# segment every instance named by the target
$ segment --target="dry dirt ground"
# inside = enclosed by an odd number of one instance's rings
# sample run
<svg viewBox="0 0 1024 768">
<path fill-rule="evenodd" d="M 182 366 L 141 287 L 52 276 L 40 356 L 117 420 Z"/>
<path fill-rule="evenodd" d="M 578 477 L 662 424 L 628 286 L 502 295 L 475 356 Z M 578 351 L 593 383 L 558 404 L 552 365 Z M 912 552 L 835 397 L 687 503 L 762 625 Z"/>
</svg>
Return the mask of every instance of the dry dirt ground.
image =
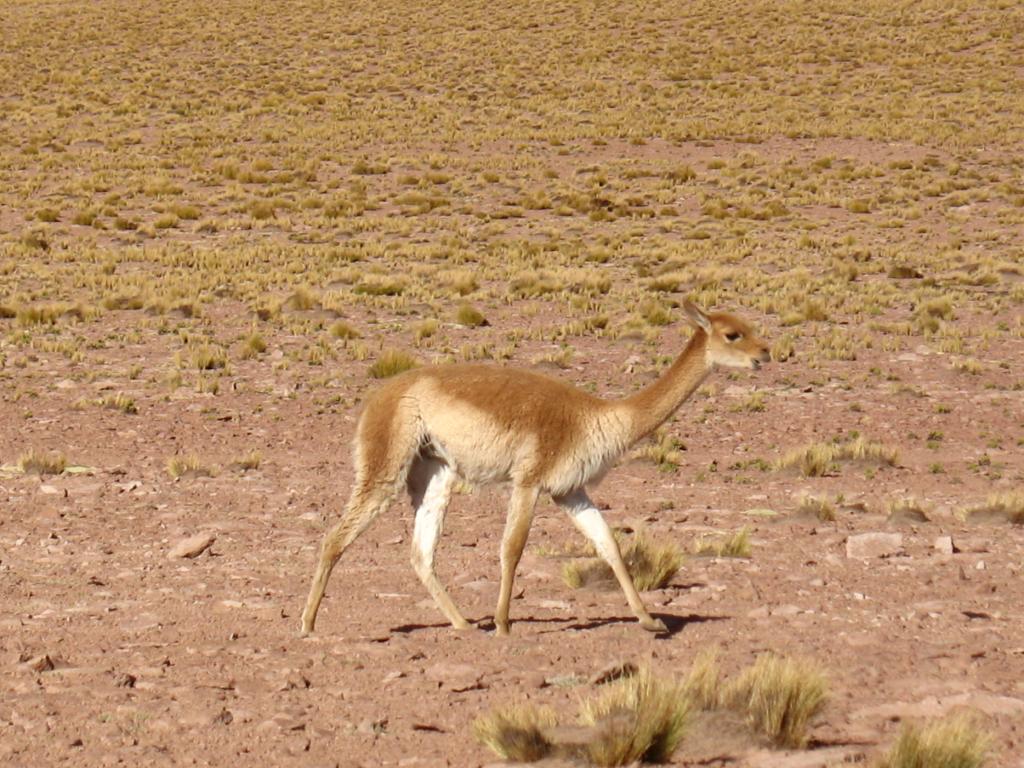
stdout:
<svg viewBox="0 0 1024 768">
<path fill-rule="evenodd" d="M 850 4 L 648 6 L 476 4 L 445 5 L 292 3 L 267 15 L 246 3 L 46 3 L 25 0 L 0 7 L 0 459 L 0 763 L 7 765 L 484 765 L 497 759 L 473 739 L 471 721 L 494 706 L 530 701 L 573 714 L 595 671 L 622 660 L 647 661 L 662 674 L 685 674 L 698 651 L 716 646 L 729 674 L 767 650 L 823 664 L 832 693 L 806 752 L 783 753 L 727 731 L 683 741 L 674 765 L 825 766 L 877 759 L 905 724 L 970 709 L 994 739 L 989 766 L 1024 767 L 1024 527 L 963 517 L 993 494 L 1019 494 L 1024 476 L 1024 185 L 1021 161 L 1022 11 L 1013 3 L 921 4 L 899 10 Z M 519 573 L 511 638 L 491 634 L 506 488 L 459 489 L 439 552 L 439 575 L 478 630 L 459 634 L 447 627 L 408 565 L 412 512 L 403 498 L 350 549 L 334 573 L 314 638 L 298 638 L 299 617 L 322 533 L 340 514 L 351 480 L 350 441 L 373 363 L 387 350 L 403 350 L 423 363 L 470 359 L 537 368 L 612 398 L 651 382 L 686 342 L 678 306 L 684 296 L 749 317 L 774 344 L 777 361 L 757 372 L 715 373 L 657 437 L 661 449 L 627 457 L 592 494 L 615 525 L 646 529 L 689 550 L 700 537 L 751 528 L 750 558 L 690 557 L 670 585 L 645 597 L 672 632 L 657 638 L 638 629 L 619 593 L 563 585 L 561 552 L 579 536 L 551 502 L 542 502 Z M 790 450 L 861 435 L 899 451 L 895 465 L 839 461 L 817 477 L 774 465 Z M 878 531 L 903 537 L 884 556 L 848 557 L 849 537 Z M 794 515 L 802 493 L 826 498 L 837 510 L 834 522 Z M 18 463 L 31 451 L 64 457 L 63 472 L 40 475 Z M 216 540 L 196 559 L 168 558 L 180 540 L 205 532 Z M 912 497 L 929 520 L 889 521 L 891 504 Z M 455 314 L 466 303 L 488 320 L 477 328 Z M 190 456 L 198 466 L 182 473 L 169 465 Z"/>
</svg>

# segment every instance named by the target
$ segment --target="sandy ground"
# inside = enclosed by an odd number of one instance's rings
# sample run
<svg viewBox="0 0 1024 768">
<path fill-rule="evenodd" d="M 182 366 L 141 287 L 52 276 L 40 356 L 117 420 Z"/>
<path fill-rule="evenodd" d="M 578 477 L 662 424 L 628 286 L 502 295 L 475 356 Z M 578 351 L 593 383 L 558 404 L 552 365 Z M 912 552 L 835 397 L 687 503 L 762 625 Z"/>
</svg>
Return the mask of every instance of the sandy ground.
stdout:
<svg viewBox="0 0 1024 768">
<path fill-rule="evenodd" d="M 989 768 L 1024 768 L 1024 527 L 965 521 L 959 513 L 994 493 L 1020 493 L 1024 476 L 1024 200 L 1020 82 L 1024 15 L 1010 4 L 696 4 L 682 15 L 676 2 L 523 4 L 291 1 L 272 12 L 252 2 L 1 3 L 0 100 L 0 766 L 480 766 L 497 760 L 472 736 L 473 719 L 495 707 L 524 702 L 549 705 L 570 721 L 599 669 L 629 660 L 682 676 L 702 649 L 717 648 L 728 676 L 769 652 L 812 659 L 826 668 L 832 692 L 805 753 L 774 752 L 727 723 L 696 728 L 674 757 L 674 765 L 815 768 L 876 760 L 905 725 L 969 709 L 995 740 Z M 518 577 L 511 638 L 492 635 L 506 488 L 461 489 L 450 509 L 437 570 L 476 631 L 448 628 L 410 568 L 411 509 L 404 499 L 378 520 L 337 565 L 313 638 L 299 639 L 299 618 L 324 530 L 340 516 L 351 482 L 350 443 L 372 363 L 384 348 L 408 350 L 424 361 L 483 358 L 542 370 L 607 397 L 622 396 L 649 382 L 686 344 L 678 305 L 686 295 L 744 315 L 773 342 L 790 337 L 794 354 L 757 372 L 716 372 L 666 427 L 685 447 L 678 468 L 627 456 L 592 494 L 616 526 L 645 529 L 688 550 L 703 536 L 751 528 L 750 559 L 690 558 L 668 586 L 644 596 L 671 633 L 656 638 L 638 628 L 619 592 L 566 587 L 556 553 L 581 542 L 564 514 L 542 499 Z M 899 450 L 897 466 L 844 463 L 820 478 L 771 468 L 788 450 L 859 434 Z M 61 452 L 67 471 L 40 477 L 17 468 L 27 450 Z M 835 522 L 794 517 L 802 493 L 826 497 L 836 508 Z M 886 552 L 849 557 L 863 534 L 899 534 Z M 890 504 L 915 497 L 928 521 L 888 521 Z M 213 475 L 172 477 L 167 462 L 194 454 Z M 491 324 L 473 330 L 452 322 L 461 302 L 479 307 Z M 206 534 L 214 543 L 195 559 L 168 557 L 181 541 Z M 192 356 L 207 346 L 224 353 L 226 368 L 199 372 Z M 324 306 L 306 311 L 286 304 L 303 287 Z M 362 336 L 346 341 L 329 331 L 339 317 Z M 137 414 L 97 404 L 122 392 Z M 255 332 L 267 350 L 246 358 L 244 344 Z M 435 336 L 421 340 L 422 322 L 437 320 Z M 237 466 L 255 450 L 258 468 Z"/>
<path fill-rule="evenodd" d="M 984 379 L 953 372 L 924 344 L 913 353 L 864 355 L 858 366 L 883 368 L 929 393 L 893 395 L 890 383 L 846 388 L 829 383 L 828 370 L 809 375 L 792 362 L 734 375 L 714 374 L 716 387 L 685 404 L 672 431 L 686 444 L 686 464 L 668 474 L 641 460 L 624 461 L 593 494 L 616 525 L 641 526 L 688 547 L 703 533 L 753 526 L 753 557 L 742 560 L 691 558 L 668 587 L 645 596 L 672 633 L 654 638 L 635 625 L 618 591 L 569 590 L 558 577 L 562 561 L 542 554 L 577 541 L 573 527 L 549 501 L 542 502 L 518 578 L 512 638 L 498 639 L 490 633 L 505 490 L 483 489 L 455 497 L 439 557 L 439 573 L 479 631 L 457 633 L 446 626 L 408 565 L 410 505 L 397 503 L 345 556 L 330 585 L 315 638 L 298 639 L 298 619 L 324 525 L 338 516 L 351 478 L 349 443 L 358 407 L 350 404 L 369 386 L 364 363 L 333 363 L 326 390 L 343 398 L 329 413 L 303 389 L 301 369 L 273 372 L 261 361 L 241 361 L 218 396 L 116 382 L 137 399 L 138 414 L 68 404 L 115 386 L 106 380 L 74 380 L 61 357 L 38 370 L 36 398 L 2 402 L 2 455 L 13 456 L 23 445 L 60 446 L 77 473 L 39 478 L 7 469 L 0 484 L 5 512 L 1 522 L 0 755 L 10 765 L 121 764 L 477 765 L 493 760 L 471 735 L 470 721 L 493 706 L 527 699 L 572 713 L 593 672 L 612 662 L 646 659 L 664 673 L 684 673 L 699 650 L 716 645 L 730 673 L 767 650 L 817 659 L 828 667 L 833 697 L 812 733 L 819 765 L 873 752 L 893 739 L 901 720 L 967 707 L 980 710 L 998 739 L 997 766 L 1021 765 L 1024 659 L 1021 569 L 1024 565 L 1024 533 L 1015 528 L 964 525 L 953 514 L 1021 472 L 1017 450 L 988 448 L 989 463 L 968 471 L 978 433 L 998 434 L 1021 423 L 1021 399 L 985 390 Z M 819 437 L 858 429 L 903 448 L 899 466 L 874 470 L 847 464 L 837 476 L 813 480 L 742 464 Z M 597 380 L 603 394 L 620 394 L 635 385 L 623 369 L 628 343 L 592 340 L 582 345 L 567 380 Z M 677 764 L 785 765 L 780 754 L 727 745 L 681 747 Z M 136 346 L 108 350 L 110 365 L 158 367 L 172 354 L 169 336 L 143 332 Z M 804 490 L 843 496 L 836 523 L 794 520 L 795 494 Z M 845 541 L 855 533 L 900 532 L 901 548 L 892 557 L 847 558 Z M 174 452 L 196 452 L 220 470 L 216 477 L 171 479 L 165 464 Z M 931 523 L 887 524 L 885 504 L 907 494 L 925 500 Z M 180 539 L 205 531 L 217 539 L 195 560 L 167 558 Z M 202 321 L 228 334 L 245 313 L 227 301 L 212 306 Z M 79 330 L 97 340 L 133 316 L 115 312 Z M 755 388 L 769 398 L 766 414 L 733 409 Z M 258 470 L 234 470 L 231 460 L 253 449 L 263 454 Z M 1019 371 L 1024 351 L 1019 342 L 992 352 Z M 663 349 L 681 349 L 683 330 L 674 325 L 663 330 Z M 942 447 L 932 451 L 917 439 L 942 424 Z M 268 338 L 270 356 L 295 341 L 283 333 Z M 946 461 L 957 480 L 925 471 L 934 460 Z M 948 534 L 957 551 L 943 554 L 933 543 Z"/>
</svg>

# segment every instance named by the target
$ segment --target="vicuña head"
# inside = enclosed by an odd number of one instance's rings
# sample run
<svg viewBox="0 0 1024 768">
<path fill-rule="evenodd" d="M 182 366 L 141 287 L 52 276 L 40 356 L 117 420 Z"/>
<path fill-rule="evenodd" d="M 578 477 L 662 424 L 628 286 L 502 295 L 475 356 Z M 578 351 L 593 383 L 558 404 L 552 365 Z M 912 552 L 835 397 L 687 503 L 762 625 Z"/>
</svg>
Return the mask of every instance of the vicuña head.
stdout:
<svg viewBox="0 0 1024 768">
<path fill-rule="evenodd" d="M 684 304 L 684 311 L 694 327 L 704 332 L 707 336 L 705 355 L 709 367 L 716 366 L 759 369 L 761 363 L 770 361 L 770 348 L 755 334 L 750 325 L 737 316 L 727 313 L 705 313 L 691 301 L 687 300 Z"/>
<path fill-rule="evenodd" d="M 725 313 L 708 314 L 688 300 L 683 311 L 696 330 L 682 353 L 660 378 L 634 394 L 621 399 L 601 399 L 561 381 L 531 371 L 491 365 L 462 364 L 415 369 L 390 379 L 368 398 L 357 426 L 354 443 L 355 481 L 343 519 L 325 535 L 302 619 L 302 634 L 311 633 L 331 571 L 344 551 L 392 501 L 404 486 L 415 508 L 412 559 L 414 569 L 440 609 L 458 630 L 470 627 L 434 573 L 434 556 L 445 512 L 457 478 L 477 484 L 510 481 L 512 490 L 501 550 L 501 579 L 495 619 L 497 634 L 506 634 L 514 574 L 524 549 L 537 500 L 543 492 L 561 506 L 613 570 L 635 615 L 646 630 L 665 631 L 664 623 L 649 614 L 634 586 L 612 532 L 587 494 L 586 485 L 597 483 L 628 448 L 665 422 L 716 366 L 756 369 L 771 357 L 767 347 L 741 318 Z"/>
</svg>

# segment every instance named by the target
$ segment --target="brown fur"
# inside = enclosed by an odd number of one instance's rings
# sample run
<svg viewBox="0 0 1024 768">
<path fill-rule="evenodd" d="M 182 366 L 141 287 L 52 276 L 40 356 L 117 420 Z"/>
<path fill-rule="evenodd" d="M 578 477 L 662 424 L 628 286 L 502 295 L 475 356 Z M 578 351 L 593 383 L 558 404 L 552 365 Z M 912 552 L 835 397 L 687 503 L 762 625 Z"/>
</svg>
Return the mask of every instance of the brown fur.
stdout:
<svg viewBox="0 0 1024 768">
<path fill-rule="evenodd" d="M 697 329 L 683 353 L 662 377 L 633 396 L 620 400 L 602 400 L 563 382 L 529 371 L 485 365 L 452 365 L 411 370 L 387 382 L 368 399 L 357 428 L 354 450 L 356 479 L 345 516 L 325 537 L 303 617 L 303 633 L 310 633 L 331 571 L 343 552 L 406 484 L 418 508 L 413 557 L 415 569 L 443 612 L 457 628 L 469 627 L 433 573 L 433 555 L 454 476 L 476 483 L 510 481 L 514 484 L 502 546 L 502 578 L 495 620 L 500 635 L 508 632 L 508 608 L 514 572 L 524 548 L 538 494 L 547 492 L 573 515 L 574 522 L 593 540 L 614 570 L 632 608 L 647 629 L 664 629 L 647 612 L 628 575 L 611 533 L 584 491 L 585 484 L 597 481 L 627 448 L 662 424 L 689 396 L 715 365 L 754 367 L 768 358 L 767 348 L 741 319 L 724 313 L 708 315 L 688 302 L 684 310 Z"/>
</svg>

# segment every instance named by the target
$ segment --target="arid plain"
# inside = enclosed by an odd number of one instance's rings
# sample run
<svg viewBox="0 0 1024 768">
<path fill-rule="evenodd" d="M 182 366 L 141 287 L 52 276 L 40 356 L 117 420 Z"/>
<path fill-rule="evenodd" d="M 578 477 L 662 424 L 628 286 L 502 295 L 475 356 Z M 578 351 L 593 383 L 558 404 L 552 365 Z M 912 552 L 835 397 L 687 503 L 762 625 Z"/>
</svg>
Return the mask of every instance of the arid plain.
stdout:
<svg viewBox="0 0 1024 768">
<path fill-rule="evenodd" d="M 727 678 L 768 652 L 818 663 L 830 690 L 804 750 L 777 750 L 738 720 L 699 714 L 671 760 L 679 766 L 875 766 L 902 733 L 967 711 L 991 745 L 986 766 L 1024 767 L 1024 68 L 1024 11 L 1017 2 L 825 3 L 418 3 L 74 2 L 12 1 L 0 5 L 0 588 L 0 763 L 7 765 L 484 765 L 500 760 L 473 737 L 473 720 L 499 706 L 546 705 L 571 722 L 600 670 L 629 661 L 684 678 L 700 651 L 714 648 Z M 562 571 L 583 542 L 563 512 L 542 499 L 518 577 L 511 638 L 492 633 L 506 489 L 458 487 L 439 552 L 438 573 L 477 630 L 458 634 L 447 625 L 410 568 L 411 508 L 402 498 L 345 554 L 332 579 L 314 637 L 299 639 L 299 618 L 323 531 L 340 516 L 352 479 L 350 445 L 361 402 L 380 377 L 406 365 L 472 360 L 536 369 L 611 398 L 651 383 L 683 348 L 690 331 L 679 308 L 685 298 L 748 317 L 772 344 L 774 361 L 758 371 L 715 372 L 660 432 L 628 455 L 591 494 L 626 538 L 641 530 L 688 553 L 680 572 L 644 599 L 671 632 L 657 637 L 638 628 L 617 588 L 567 586 Z M 747 529 L 745 558 L 695 553 Z M 196 536 L 214 540 L 198 557 L 169 557 L 179 542 Z"/>
</svg>

